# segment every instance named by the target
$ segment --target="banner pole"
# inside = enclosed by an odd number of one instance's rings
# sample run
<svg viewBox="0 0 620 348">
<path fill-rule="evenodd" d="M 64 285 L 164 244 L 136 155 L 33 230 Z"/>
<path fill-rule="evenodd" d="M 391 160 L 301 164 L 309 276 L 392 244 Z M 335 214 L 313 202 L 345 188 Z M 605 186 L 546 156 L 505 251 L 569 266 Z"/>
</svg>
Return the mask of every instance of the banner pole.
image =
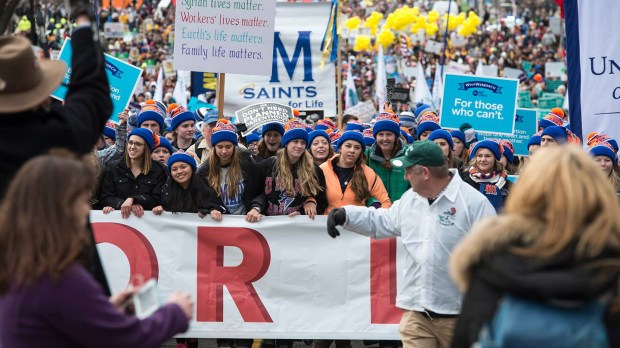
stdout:
<svg viewBox="0 0 620 348">
<path fill-rule="evenodd" d="M 218 81 L 217 98 L 218 118 L 223 118 L 224 98 L 225 77 L 225 73 L 219 73 L 218 76 Z"/>
<path fill-rule="evenodd" d="M 339 129 L 342 127 L 343 108 L 342 87 L 342 78 L 341 55 L 341 51 L 338 46 L 337 57 L 336 68 L 338 69 L 337 74 L 337 82 L 338 100 L 337 121 Z"/>
</svg>

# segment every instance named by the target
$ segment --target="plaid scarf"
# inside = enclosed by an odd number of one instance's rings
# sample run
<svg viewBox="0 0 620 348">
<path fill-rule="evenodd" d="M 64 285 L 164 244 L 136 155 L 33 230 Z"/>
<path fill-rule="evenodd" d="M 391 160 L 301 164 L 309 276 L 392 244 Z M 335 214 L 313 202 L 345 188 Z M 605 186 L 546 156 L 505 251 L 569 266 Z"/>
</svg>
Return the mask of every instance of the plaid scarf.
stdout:
<svg viewBox="0 0 620 348">
<path fill-rule="evenodd" d="M 500 189 L 506 184 L 507 175 L 505 171 L 500 172 L 496 170 L 489 173 L 483 173 L 478 170 L 475 166 L 471 166 L 469 170 L 469 174 L 472 180 L 478 183 L 492 183 L 496 184 Z"/>
</svg>

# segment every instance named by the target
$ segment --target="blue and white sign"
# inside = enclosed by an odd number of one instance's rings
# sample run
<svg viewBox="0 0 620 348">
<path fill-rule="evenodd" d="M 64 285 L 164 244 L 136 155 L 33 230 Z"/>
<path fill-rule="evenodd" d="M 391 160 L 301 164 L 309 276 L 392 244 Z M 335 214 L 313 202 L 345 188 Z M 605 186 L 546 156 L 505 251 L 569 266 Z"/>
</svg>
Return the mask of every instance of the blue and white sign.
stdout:
<svg viewBox="0 0 620 348">
<path fill-rule="evenodd" d="M 537 131 L 537 109 L 517 109 L 515 119 L 515 126 L 513 135 L 498 134 L 485 132 L 478 132 L 478 136 L 479 140 L 490 139 L 508 140 L 513 144 L 515 152 L 514 154 L 518 156 L 529 156 L 529 153 L 527 145 L 530 139 Z"/>
<path fill-rule="evenodd" d="M 458 129 L 464 123 L 469 123 L 477 132 L 489 132 L 512 135 L 514 130 L 514 124 L 517 101 L 518 80 L 514 79 L 497 78 L 468 75 L 445 74 L 444 89 L 442 103 L 440 124 L 442 128 Z"/>
<path fill-rule="evenodd" d="M 333 63 L 325 62 L 324 68 L 320 67 L 322 54 L 320 47 L 330 16 L 331 2 L 311 3 L 289 3 L 277 2 L 271 71 L 269 76 L 226 74 L 224 115 L 233 115 L 236 111 L 253 104 L 271 102 L 285 105 L 301 110 L 323 111 L 325 116 L 333 116 L 337 115 L 336 104 L 335 68 Z"/>
<path fill-rule="evenodd" d="M 617 76 L 620 71 L 620 47 L 610 34 L 615 32 L 616 23 L 620 12 L 620 1 L 614 0 L 564 0 L 566 23 L 567 49 L 567 64 L 570 118 L 571 130 L 582 139 L 592 131 L 603 132 L 615 139 L 620 139 L 620 81 Z"/>
<path fill-rule="evenodd" d="M 111 121 L 118 123 L 118 114 L 127 108 L 139 79 L 143 70 L 128 63 L 104 53 L 106 73 L 110 88 L 110 95 L 113 105 L 113 110 L 110 116 Z M 72 70 L 71 59 L 72 61 L 72 52 L 71 39 L 66 39 L 58 58 L 67 64 L 68 68 L 62 84 L 50 95 L 63 102 L 67 93 Z"/>
</svg>

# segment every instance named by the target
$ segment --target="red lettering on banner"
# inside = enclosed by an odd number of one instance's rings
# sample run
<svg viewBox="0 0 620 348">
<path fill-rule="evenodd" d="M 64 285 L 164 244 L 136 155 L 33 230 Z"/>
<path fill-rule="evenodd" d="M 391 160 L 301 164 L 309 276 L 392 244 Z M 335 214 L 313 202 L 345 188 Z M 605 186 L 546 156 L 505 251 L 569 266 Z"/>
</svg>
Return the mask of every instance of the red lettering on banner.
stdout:
<svg viewBox="0 0 620 348">
<path fill-rule="evenodd" d="M 143 234 L 134 228 L 122 224 L 114 223 L 92 223 L 94 235 L 97 244 L 102 243 L 109 243 L 114 245 L 121 249 L 128 259 L 130 268 L 130 279 L 138 279 L 142 276 L 145 281 L 152 278 L 158 279 L 159 273 L 157 257 L 155 252 L 151 244 Z"/>
<path fill-rule="evenodd" d="M 206 227 L 198 227 L 197 264 L 197 321 L 208 322 L 223 322 L 223 289 L 225 285 L 245 322 L 274 322 L 269 314 L 257 293 L 252 283 L 263 277 L 269 267 L 271 256 L 269 246 L 265 238 L 255 230 L 246 228 Z M 243 261 L 236 267 L 224 267 L 224 246 L 238 247 L 243 252 Z"/>
<path fill-rule="evenodd" d="M 381 240 L 371 240 L 370 273 L 371 324 L 399 324 L 402 315 L 402 311 L 396 307 L 397 279 L 396 251 L 397 249 L 396 238 L 392 238 Z"/>
</svg>

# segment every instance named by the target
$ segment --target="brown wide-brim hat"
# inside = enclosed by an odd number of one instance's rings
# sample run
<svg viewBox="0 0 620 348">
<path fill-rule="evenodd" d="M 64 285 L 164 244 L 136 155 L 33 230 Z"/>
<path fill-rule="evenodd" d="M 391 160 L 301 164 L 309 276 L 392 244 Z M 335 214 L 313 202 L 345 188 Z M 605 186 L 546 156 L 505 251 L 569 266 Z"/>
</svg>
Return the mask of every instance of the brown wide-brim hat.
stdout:
<svg viewBox="0 0 620 348">
<path fill-rule="evenodd" d="M 67 67 L 63 61 L 37 60 L 33 52 L 30 41 L 23 37 L 1 36 L 0 41 L 0 114 L 18 112 L 32 109 L 46 100 L 49 96 L 60 84 L 63 80 Z"/>
</svg>

